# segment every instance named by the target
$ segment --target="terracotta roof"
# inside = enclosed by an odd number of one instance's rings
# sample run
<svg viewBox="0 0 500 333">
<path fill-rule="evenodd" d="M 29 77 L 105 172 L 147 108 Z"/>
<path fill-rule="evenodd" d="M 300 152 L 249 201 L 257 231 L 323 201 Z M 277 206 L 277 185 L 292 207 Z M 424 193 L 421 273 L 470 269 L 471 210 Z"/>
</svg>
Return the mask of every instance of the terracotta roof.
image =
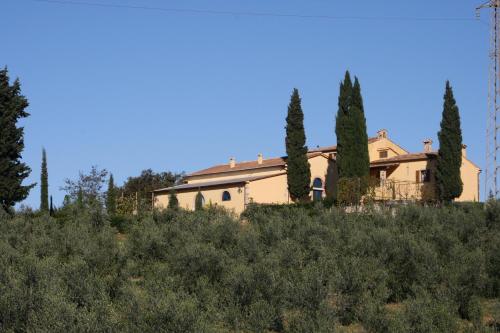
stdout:
<svg viewBox="0 0 500 333">
<path fill-rule="evenodd" d="M 285 167 L 286 163 L 286 157 L 280 157 L 276 158 L 264 159 L 260 165 L 257 160 L 237 163 L 231 168 L 229 164 L 223 164 L 214 166 L 209 168 L 194 172 L 186 176 L 187 178 L 195 176 L 206 175 L 220 173 L 241 171 L 265 168 L 278 167 Z M 310 158 L 321 155 L 321 152 L 308 152 L 308 158 Z"/>
<path fill-rule="evenodd" d="M 309 150 L 309 152 L 332 152 L 337 150 L 337 145 L 331 145 L 333 146 L 329 146 L 319 147 Z M 368 144 L 375 142 L 378 140 L 378 137 L 371 137 L 373 138 L 368 138 Z"/>
<path fill-rule="evenodd" d="M 438 152 L 431 152 L 429 153 L 413 153 L 400 155 L 388 158 L 381 159 L 372 161 L 370 164 L 372 165 L 376 165 L 389 163 L 394 162 L 401 162 L 419 160 L 423 160 L 431 158 L 436 156 Z"/>
<path fill-rule="evenodd" d="M 212 187 L 221 185 L 238 184 L 269 178 L 286 174 L 285 172 L 280 172 L 275 174 L 270 175 L 258 176 L 250 176 L 238 178 L 230 179 L 226 179 L 207 182 L 195 183 L 182 184 L 171 187 L 154 190 L 153 192 L 163 192 L 173 190 L 177 191 L 184 190 Z"/>
</svg>

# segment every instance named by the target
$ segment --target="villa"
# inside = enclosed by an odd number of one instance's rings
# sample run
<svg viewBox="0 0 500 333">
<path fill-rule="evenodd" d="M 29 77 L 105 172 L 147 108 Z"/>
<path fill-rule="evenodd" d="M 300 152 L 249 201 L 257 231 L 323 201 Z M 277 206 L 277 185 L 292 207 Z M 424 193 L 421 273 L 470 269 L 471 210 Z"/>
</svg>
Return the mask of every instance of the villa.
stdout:
<svg viewBox="0 0 500 333">
<path fill-rule="evenodd" d="M 291 203 L 287 185 L 287 157 L 264 159 L 260 153 L 256 160 L 237 163 L 233 157 L 226 163 L 191 173 L 183 179 L 183 183 L 169 188 L 160 189 L 153 191 L 153 203 L 155 208 L 163 209 L 168 206 L 169 194 L 173 189 L 176 193 L 180 207 L 191 210 L 195 208 L 195 198 L 199 191 L 202 195 L 204 205 L 215 205 L 224 207 L 237 213 L 241 213 L 249 203 L 276 204 Z M 411 153 L 389 139 L 387 130 L 379 130 L 376 137 L 369 138 L 368 143 L 370 162 L 370 176 L 377 181 L 373 193 L 375 201 L 416 201 L 426 196 L 426 192 L 434 193 L 437 152 L 432 150 L 432 140 L 424 140 L 423 152 Z M 318 201 L 336 189 L 336 146 L 327 146 L 310 150 L 307 155 L 311 172 L 311 198 Z M 465 145 L 463 145 L 462 156 L 461 176 L 463 184 L 463 191 L 457 201 L 479 201 L 479 180 L 480 168 L 467 158 Z"/>
</svg>

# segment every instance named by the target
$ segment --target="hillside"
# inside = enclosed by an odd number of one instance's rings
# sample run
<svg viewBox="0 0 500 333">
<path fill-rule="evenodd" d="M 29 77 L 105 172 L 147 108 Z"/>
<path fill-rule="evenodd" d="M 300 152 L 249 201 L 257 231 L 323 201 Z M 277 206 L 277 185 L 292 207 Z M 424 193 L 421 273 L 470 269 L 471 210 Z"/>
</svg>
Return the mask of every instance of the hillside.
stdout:
<svg viewBox="0 0 500 333">
<path fill-rule="evenodd" d="M 500 204 L 492 202 L 485 205 L 464 205 L 445 208 L 401 207 L 396 209 L 349 214 L 321 207 L 251 207 L 240 220 L 220 210 L 210 210 L 199 212 L 169 211 L 132 218 L 114 218 L 111 223 L 99 213 L 73 208 L 59 214 L 56 218 L 25 212 L 13 217 L 3 213 L 0 218 L 0 331 L 66 331 L 265 332 L 472 332 L 484 329 L 494 332 L 500 324 Z"/>
</svg>

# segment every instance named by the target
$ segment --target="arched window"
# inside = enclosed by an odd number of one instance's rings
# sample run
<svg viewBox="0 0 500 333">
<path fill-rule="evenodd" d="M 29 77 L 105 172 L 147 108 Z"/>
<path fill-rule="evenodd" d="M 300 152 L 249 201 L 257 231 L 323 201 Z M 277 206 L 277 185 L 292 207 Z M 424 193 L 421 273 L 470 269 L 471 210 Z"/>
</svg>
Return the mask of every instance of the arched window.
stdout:
<svg viewBox="0 0 500 333">
<path fill-rule="evenodd" d="M 318 201 L 322 200 L 323 194 L 323 183 L 321 179 L 319 178 L 315 178 L 313 182 L 313 187 L 312 185 L 313 191 L 313 199 L 314 201 Z"/>
<path fill-rule="evenodd" d="M 229 201 L 231 200 L 231 196 L 229 192 L 228 191 L 224 191 L 222 194 L 222 201 Z"/>
</svg>

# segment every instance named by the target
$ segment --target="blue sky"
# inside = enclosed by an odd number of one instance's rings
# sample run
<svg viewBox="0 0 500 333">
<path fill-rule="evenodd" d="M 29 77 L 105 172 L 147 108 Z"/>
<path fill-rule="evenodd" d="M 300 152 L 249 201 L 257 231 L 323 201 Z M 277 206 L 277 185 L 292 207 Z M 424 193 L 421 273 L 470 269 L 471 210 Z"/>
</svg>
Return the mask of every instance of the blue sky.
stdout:
<svg viewBox="0 0 500 333">
<path fill-rule="evenodd" d="M 360 78 L 369 134 L 374 135 L 378 129 L 387 128 L 392 139 L 411 151 L 421 151 L 423 138 L 432 137 L 436 148 L 445 82 L 450 79 L 461 112 L 464 143 L 469 144 L 468 157 L 484 168 L 484 156 L 487 98 L 489 33 L 487 12 L 483 12 L 482 22 L 475 20 L 475 9 L 480 0 L 398 1 L 269 0 L 265 1 L 221 0 L 88 0 L 94 3 L 200 10 L 329 16 L 337 19 L 209 14 L 40 2 L 32 0 L 4 0 L 0 2 L 2 40 L 0 48 L 0 66 L 7 65 L 12 78 L 20 77 L 24 93 L 29 99 L 31 116 L 24 121 L 26 147 L 22 158 L 32 169 L 30 182 L 39 182 L 41 151 L 44 146 L 48 154 L 50 192 L 59 206 L 65 194 L 58 190 L 65 178 L 74 178 L 95 164 L 112 172 L 118 184 L 148 168 L 158 171 L 193 171 L 227 161 L 233 155 L 238 161 L 255 159 L 259 152 L 269 157 L 284 155 L 284 129 L 287 106 L 292 89 L 297 86 L 302 96 L 308 147 L 335 144 L 334 121 L 337 105 L 339 83 L 347 69 Z M 40 189 L 36 186 L 24 204 L 38 207 Z"/>
</svg>

